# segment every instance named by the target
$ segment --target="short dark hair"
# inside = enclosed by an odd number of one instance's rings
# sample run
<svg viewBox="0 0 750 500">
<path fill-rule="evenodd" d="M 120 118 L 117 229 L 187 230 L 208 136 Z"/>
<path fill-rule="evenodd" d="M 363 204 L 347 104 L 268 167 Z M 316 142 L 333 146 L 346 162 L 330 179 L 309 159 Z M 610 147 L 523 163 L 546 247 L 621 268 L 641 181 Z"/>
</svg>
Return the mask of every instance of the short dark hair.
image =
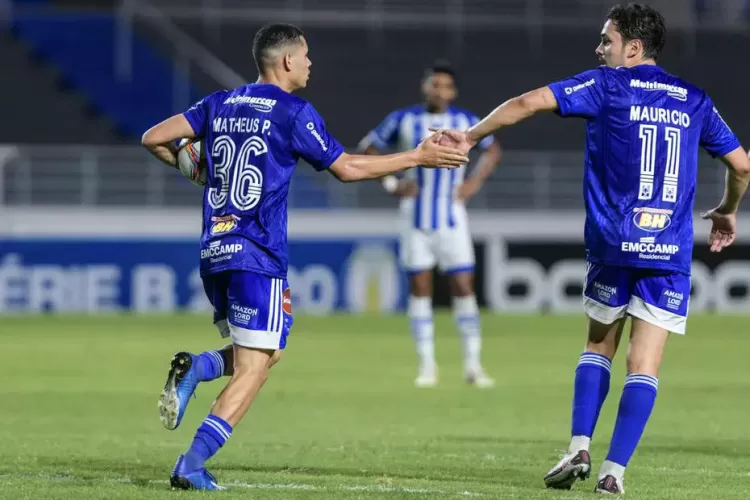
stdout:
<svg viewBox="0 0 750 500">
<path fill-rule="evenodd" d="M 437 73 L 450 75 L 453 79 L 455 84 L 457 79 L 457 74 L 455 70 L 448 61 L 443 60 L 439 60 L 435 62 L 425 70 L 424 77 L 425 79 Z"/>
<path fill-rule="evenodd" d="M 647 5 L 631 2 L 626 5 L 616 5 L 610 9 L 606 17 L 615 24 L 624 41 L 641 40 L 644 46 L 644 56 L 656 60 L 665 46 L 667 32 L 663 16 L 653 8 Z"/>
<path fill-rule="evenodd" d="M 258 30 L 254 38 L 252 52 L 259 71 L 262 72 L 267 66 L 269 62 L 269 52 L 274 49 L 289 44 L 300 44 L 304 33 L 300 28 L 290 24 L 269 24 Z"/>
</svg>

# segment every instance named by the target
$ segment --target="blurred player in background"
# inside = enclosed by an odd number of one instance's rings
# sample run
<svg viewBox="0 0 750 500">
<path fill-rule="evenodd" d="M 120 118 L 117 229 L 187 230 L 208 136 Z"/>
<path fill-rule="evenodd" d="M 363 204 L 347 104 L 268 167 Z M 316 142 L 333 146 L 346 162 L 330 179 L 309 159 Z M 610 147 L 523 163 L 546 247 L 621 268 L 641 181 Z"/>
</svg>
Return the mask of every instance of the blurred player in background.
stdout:
<svg viewBox="0 0 750 500">
<path fill-rule="evenodd" d="M 693 208 L 696 186 L 699 145 L 727 165 L 725 194 L 719 206 L 701 216 L 713 222 L 709 240 L 712 252 L 719 252 L 735 240 L 736 213 L 750 176 L 749 158 L 705 92 L 655 65 L 665 42 L 666 30 L 662 16 L 650 7 L 633 3 L 612 7 L 601 34 L 601 42 L 596 51 L 604 66 L 508 100 L 467 132 L 445 132 L 465 152 L 495 130 L 518 123 L 540 111 L 553 111 L 563 117 L 579 117 L 587 120 L 584 196 L 586 209 L 585 240 L 588 264 L 583 302 L 589 321 L 587 346 L 579 361 L 575 376 L 571 443 L 565 456 L 545 477 L 547 487 L 569 489 L 577 478 L 584 479 L 590 475 L 589 445 L 601 408 L 609 390 L 611 362 L 617 350 L 627 317 L 632 317 L 626 379 L 608 455 L 599 472 L 596 492 L 617 494 L 623 492 L 623 476 L 654 407 L 658 386 L 658 372 L 669 331 L 684 335 L 688 308 L 693 241 Z"/>
<path fill-rule="evenodd" d="M 434 387 L 437 383 L 437 368 L 434 351 L 434 331 L 432 301 L 433 291 L 433 268 L 437 265 L 443 273 L 448 274 L 454 314 L 463 345 L 465 381 L 480 387 L 491 387 L 495 381 L 485 374 L 480 362 L 481 340 L 479 312 L 474 291 L 474 249 L 467 218 L 466 204 L 477 192 L 500 160 L 500 148 L 490 135 L 479 144 L 483 151 L 471 176 L 465 176 L 466 166 L 453 170 L 416 168 L 407 171 L 400 181 L 394 176 L 386 177 L 383 182 L 385 188 L 400 199 L 401 232 L 400 251 L 402 264 L 409 274 L 410 291 L 408 314 L 419 360 L 419 369 L 415 384 L 419 387 Z M 477 116 L 452 105 L 458 94 L 455 71 L 446 63 L 437 63 L 426 71 L 422 84 L 424 103 L 394 111 L 361 141 L 359 148 L 367 154 L 379 154 L 390 149 L 406 151 L 411 149 L 429 134 L 429 127 L 465 130 L 479 121 Z"/>
<path fill-rule="evenodd" d="M 260 75 L 257 83 L 210 95 L 185 112 L 168 119 L 144 133 L 143 144 L 158 158 L 173 167 L 176 163 L 174 141 L 182 138 L 201 139 L 208 158 L 207 182 L 204 194 L 200 268 L 205 290 L 214 308 L 214 321 L 223 337 L 231 337 L 232 347 L 195 355 L 185 352 L 175 354 L 160 401 L 161 420 L 168 429 L 176 428 L 198 383 L 228 375 L 232 378 L 216 400 L 208 417 L 202 422 L 188 451 L 179 457 L 171 474 L 172 488 L 219 490 L 215 479 L 203 465 L 227 441 L 266 380 L 270 368 L 278 361 L 292 324 L 291 295 L 287 280 L 287 199 L 290 179 L 299 158 L 303 158 L 318 171 L 328 171 L 344 182 L 376 178 L 419 165 L 459 166 L 469 160 L 461 152 L 437 144 L 439 133 L 406 152 L 382 157 L 348 155 L 327 131 L 323 121 L 311 105 L 290 93 L 306 86 L 311 66 L 304 34 L 292 25 L 271 25 L 257 31 L 252 50 Z"/>
</svg>

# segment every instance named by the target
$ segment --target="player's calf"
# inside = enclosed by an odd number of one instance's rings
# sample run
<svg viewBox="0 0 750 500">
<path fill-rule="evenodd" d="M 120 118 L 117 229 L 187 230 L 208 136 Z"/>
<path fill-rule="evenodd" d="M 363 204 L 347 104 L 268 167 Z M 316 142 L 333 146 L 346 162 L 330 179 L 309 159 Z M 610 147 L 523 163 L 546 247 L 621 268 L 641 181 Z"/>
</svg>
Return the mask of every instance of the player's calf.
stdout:
<svg viewBox="0 0 750 500">
<path fill-rule="evenodd" d="M 623 318 L 610 324 L 606 324 L 592 319 L 589 322 L 588 340 L 586 351 L 580 356 L 578 365 L 575 372 L 571 432 L 572 437 L 568 453 L 573 454 L 583 449 L 588 451 L 588 446 L 595 430 L 601 409 L 608 395 L 611 375 L 611 361 L 616 351 L 625 321 Z"/>
<path fill-rule="evenodd" d="M 570 489 L 577 479 L 586 480 L 591 472 L 589 448 L 599 416 L 602 407 L 610 389 L 611 359 L 616 350 L 624 323 L 624 319 L 617 319 L 608 324 L 591 319 L 589 325 L 587 349 L 580 357 L 575 373 L 570 445 L 567 452 L 556 466 L 549 471 L 544 479 L 548 488 Z"/>
<path fill-rule="evenodd" d="M 234 372 L 228 384 L 218 397 L 212 408 L 211 412 L 198 429 L 189 450 L 178 459 L 170 479 L 171 486 L 186 489 L 217 489 L 218 486 L 213 476 L 205 470 L 205 462 L 217 453 L 220 448 L 224 446 L 231 436 L 234 427 L 244 416 L 268 377 L 269 369 L 274 358 L 274 351 L 246 348 L 234 345 Z M 276 356 L 276 362 L 280 357 Z"/>
<path fill-rule="evenodd" d="M 464 361 L 464 379 L 469 384 L 481 388 L 488 388 L 494 386 L 495 381 L 486 374 L 481 364 L 481 328 L 479 311 L 475 295 L 471 292 L 463 295 L 454 295 L 452 299 L 453 314 L 461 339 Z M 454 289 L 463 292 L 470 289 L 471 273 L 459 273 L 451 279 Z M 461 282 L 464 287 L 458 287 Z"/>
<path fill-rule="evenodd" d="M 219 416 L 224 419 L 232 425 L 236 425 L 246 413 L 260 389 L 267 380 L 270 368 L 275 363 L 274 358 L 276 351 L 271 350 L 247 348 L 235 345 L 234 349 L 235 355 L 235 361 L 234 372 L 228 384 L 219 395 L 211 410 L 212 414 Z"/>
<path fill-rule="evenodd" d="M 599 474 L 599 483 L 596 491 L 604 493 L 623 493 L 622 482 L 625 470 L 634 453 L 654 408 L 658 390 L 658 380 L 657 376 L 668 334 L 666 329 L 634 317 L 631 336 L 631 343 L 628 355 L 628 373 L 618 409 L 617 418 L 608 454 Z"/>
<path fill-rule="evenodd" d="M 409 298 L 408 313 L 412 336 L 414 340 L 419 361 L 418 375 L 414 382 L 417 387 L 434 387 L 437 383 L 437 365 L 435 360 L 434 337 L 434 327 L 431 296 L 417 296 L 411 295 Z"/>
</svg>

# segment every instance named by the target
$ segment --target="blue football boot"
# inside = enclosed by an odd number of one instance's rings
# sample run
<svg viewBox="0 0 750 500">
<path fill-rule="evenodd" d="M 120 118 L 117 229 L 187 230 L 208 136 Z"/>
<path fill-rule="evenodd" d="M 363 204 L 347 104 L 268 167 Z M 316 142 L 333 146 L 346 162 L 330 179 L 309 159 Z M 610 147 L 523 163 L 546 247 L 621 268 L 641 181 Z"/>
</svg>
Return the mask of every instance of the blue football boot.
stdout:
<svg viewBox="0 0 750 500">
<path fill-rule="evenodd" d="M 179 352 L 174 355 L 164 388 L 160 395 L 158 404 L 160 415 L 160 419 L 165 427 L 170 430 L 174 430 L 179 426 L 191 397 L 194 393 L 199 382 L 198 367 L 198 357 L 186 352 Z"/>
<path fill-rule="evenodd" d="M 209 490 L 214 491 L 223 490 L 224 488 L 218 485 L 215 477 L 204 468 L 193 471 L 186 471 L 184 465 L 184 457 L 182 454 L 178 459 L 172 471 L 170 478 L 170 484 L 173 489 L 194 490 Z"/>
</svg>

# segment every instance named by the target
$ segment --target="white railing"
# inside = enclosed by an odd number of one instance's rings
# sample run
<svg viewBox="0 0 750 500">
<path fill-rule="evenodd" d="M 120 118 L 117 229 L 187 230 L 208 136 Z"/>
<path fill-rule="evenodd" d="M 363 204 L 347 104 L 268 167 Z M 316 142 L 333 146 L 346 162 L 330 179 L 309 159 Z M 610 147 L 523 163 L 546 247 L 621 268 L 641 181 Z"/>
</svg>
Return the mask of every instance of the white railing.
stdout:
<svg viewBox="0 0 750 500">
<path fill-rule="evenodd" d="M 0 146 L 0 204 L 12 206 L 48 206 L 52 205 L 169 207 L 194 206 L 200 203 L 202 191 L 180 176 L 178 172 L 161 164 L 140 147 L 62 146 L 12 146 Z M 532 209 L 537 210 L 582 209 L 583 154 L 569 151 L 505 151 L 502 163 L 469 206 L 476 209 Z M 328 174 L 320 174 L 301 162 L 292 181 L 289 204 L 293 208 L 387 208 L 396 206 L 396 201 L 385 193 L 377 182 L 342 184 Z M 703 156 L 695 209 L 707 209 L 719 200 L 723 191 L 723 166 Z"/>
</svg>

